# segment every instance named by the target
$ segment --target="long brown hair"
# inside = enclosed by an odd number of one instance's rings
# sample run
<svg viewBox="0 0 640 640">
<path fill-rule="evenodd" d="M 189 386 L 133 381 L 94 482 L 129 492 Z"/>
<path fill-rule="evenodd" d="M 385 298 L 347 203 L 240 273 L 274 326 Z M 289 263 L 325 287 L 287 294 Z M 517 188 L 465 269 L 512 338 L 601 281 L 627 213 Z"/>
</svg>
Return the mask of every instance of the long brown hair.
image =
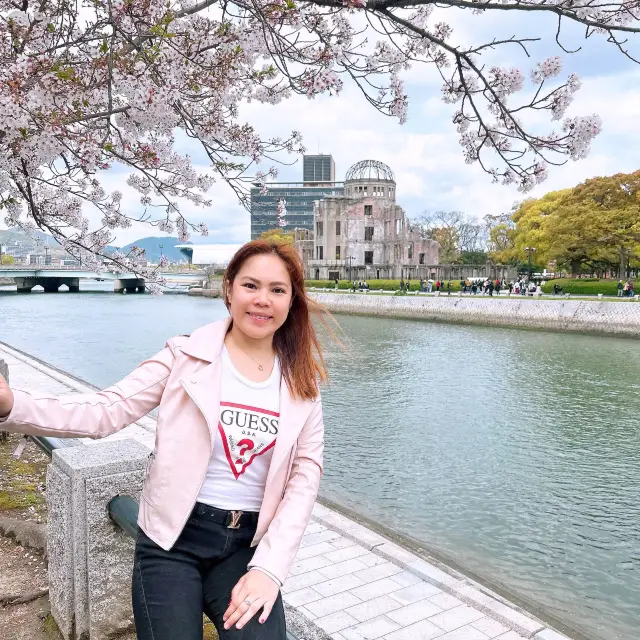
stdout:
<svg viewBox="0 0 640 640">
<path fill-rule="evenodd" d="M 301 258 L 293 245 L 273 240 L 258 239 L 245 244 L 236 252 L 226 268 L 223 280 L 222 292 L 226 306 L 230 310 L 228 294 L 233 282 L 245 261 L 253 256 L 265 254 L 272 254 L 277 256 L 284 262 L 290 277 L 292 286 L 292 302 L 287 318 L 283 324 L 274 334 L 273 343 L 284 378 L 293 397 L 300 399 L 315 399 L 318 395 L 318 382 L 327 380 L 327 372 L 319 341 L 314 327 L 311 321 L 311 313 L 317 313 L 325 317 L 329 315 L 325 309 L 307 297 L 304 281 L 304 268 Z"/>
</svg>

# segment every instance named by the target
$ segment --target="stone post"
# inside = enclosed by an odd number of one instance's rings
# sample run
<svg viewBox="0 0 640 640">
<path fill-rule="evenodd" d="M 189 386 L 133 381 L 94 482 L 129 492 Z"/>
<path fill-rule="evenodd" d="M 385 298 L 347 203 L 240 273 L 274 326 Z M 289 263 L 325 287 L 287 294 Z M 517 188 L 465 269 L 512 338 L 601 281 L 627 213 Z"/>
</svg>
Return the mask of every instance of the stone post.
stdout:
<svg viewBox="0 0 640 640">
<path fill-rule="evenodd" d="M 51 610 L 65 640 L 106 640 L 133 629 L 130 586 L 135 542 L 109 519 L 107 505 L 114 496 L 126 494 L 139 501 L 150 449 L 133 439 L 121 439 L 56 450 L 47 472 L 48 532 L 48 548 Z"/>
</svg>

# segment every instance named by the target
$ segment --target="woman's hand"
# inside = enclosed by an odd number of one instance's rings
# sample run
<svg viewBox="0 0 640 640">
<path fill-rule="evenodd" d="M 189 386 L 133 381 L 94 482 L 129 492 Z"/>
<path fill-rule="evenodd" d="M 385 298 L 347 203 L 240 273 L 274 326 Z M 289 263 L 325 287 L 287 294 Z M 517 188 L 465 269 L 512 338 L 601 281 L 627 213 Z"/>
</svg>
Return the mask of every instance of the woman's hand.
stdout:
<svg viewBox="0 0 640 640">
<path fill-rule="evenodd" d="M 0 373 L 0 418 L 3 418 L 9 415 L 12 409 L 13 409 L 14 399 L 13 393 L 5 380 Z"/>
<path fill-rule="evenodd" d="M 258 570 L 250 570 L 241 578 L 232 591 L 229 606 L 223 617 L 225 630 L 235 625 L 239 629 L 246 625 L 257 612 L 263 609 L 259 620 L 261 624 L 267 619 L 278 596 L 279 586 L 270 577 Z"/>
</svg>

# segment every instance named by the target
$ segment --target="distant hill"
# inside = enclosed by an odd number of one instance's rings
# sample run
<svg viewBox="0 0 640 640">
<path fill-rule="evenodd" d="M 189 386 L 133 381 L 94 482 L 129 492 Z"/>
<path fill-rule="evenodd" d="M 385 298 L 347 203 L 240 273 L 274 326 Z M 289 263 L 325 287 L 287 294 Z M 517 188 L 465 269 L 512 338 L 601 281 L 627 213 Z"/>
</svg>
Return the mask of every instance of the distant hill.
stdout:
<svg viewBox="0 0 640 640">
<path fill-rule="evenodd" d="M 190 244 L 190 242 L 184 243 L 180 242 L 177 237 L 146 237 L 137 240 L 127 245 L 120 249 L 125 254 L 134 246 L 145 250 L 145 256 L 148 261 L 154 263 L 159 262 L 161 255 L 161 250 L 159 245 L 162 244 L 162 255 L 166 256 L 170 262 L 188 262 L 186 256 L 179 251 L 181 250 L 175 248 L 175 245 L 182 244 Z"/>
</svg>

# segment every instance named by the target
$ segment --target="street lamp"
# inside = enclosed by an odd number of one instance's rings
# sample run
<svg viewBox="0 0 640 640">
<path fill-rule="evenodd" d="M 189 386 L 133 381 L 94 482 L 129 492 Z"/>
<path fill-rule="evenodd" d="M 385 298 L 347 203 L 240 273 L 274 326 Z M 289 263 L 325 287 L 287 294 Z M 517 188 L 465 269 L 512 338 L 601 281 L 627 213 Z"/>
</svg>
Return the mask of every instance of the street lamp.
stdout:
<svg viewBox="0 0 640 640">
<path fill-rule="evenodd" d="M 349 261 L 349 279 L 351 282 L 352 278 L 352 261 L 354 258 L 353 256 L 349 256 L 345 259 Z"/>
<path fill-rule="evenodd" d="M 163 244 L 159 244 L 160 251 L 161 255 L 160 264 L 162 264 L 163 254 Z"/>
<path fill-rule="evenodd" d="M 528 275 L 530 281 L 532 277 L 532 253 L 536 253 L 536 248 L 534 247 L 525 247 L 525 252 L 527 252 L 528 256 L 528 270 L 529 274 Z"/>
</svg>

